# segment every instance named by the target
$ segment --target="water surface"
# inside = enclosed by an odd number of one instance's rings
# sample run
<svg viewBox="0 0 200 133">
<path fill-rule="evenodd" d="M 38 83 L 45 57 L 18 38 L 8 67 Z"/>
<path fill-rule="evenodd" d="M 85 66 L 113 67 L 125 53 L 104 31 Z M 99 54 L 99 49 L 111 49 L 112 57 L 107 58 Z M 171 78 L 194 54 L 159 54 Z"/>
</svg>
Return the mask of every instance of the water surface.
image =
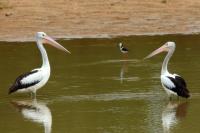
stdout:
<svg viewBox="0 0 200 133">
<path fill-rule="evenodd" d="M 49 46 L 46 46 L 51 66 L 51 76 L 49 81 L 46 86 L 39 90 L 37 94 L 37 101 L 32 101 L 29 94 L 18 94 L 8 95 L 8 89 L 18 75 L 41 66 L 41 61 L 39 52 L 34 42 L 14 43 L 10 43 L 0 42 L 0 59 L 1 63 L 0 68 L 0 89 L 0 116 L 1 114 L 0 126 L 1 132 L 8 133 L 41 133 L 45 132 L 60 133 L 66 132 L 71 133 L 131 133 L 135 132 L 140 133 L 160 133 L 164 132 L 181 133 L 187 133 L 189 132 L 196 133 L 200 131 L 199 123 L 200 123 L 199 117 L 200 108 L 199 104 L 200 94 L 199 88 L 200 60 L 200 36 L 187 36 L 175 35 L 171 36 L 143 36 L 108 39 L 90 39 L 68 40 L 58 41 L 73 53 L 71 55 L 61 52 Z M 174 40 L 177 44 L 176 50 L 169 64 L 169 72 L 176 73 L 184 77 L 187 82 L 189 90 L 191 91 L 191 98 L 187 100 L 182 99 L 179 101 L 175 100 L 170 102 L 160 83 L 160 70 L 165 53 L 148 60 L 143 60 L 143 58 L 155 49 L 163 44 L 168 40 Z M 119 51 L 116 43 L 123 42 L 130 51 L 128 56 L 123 56 Z"/>
</svg>

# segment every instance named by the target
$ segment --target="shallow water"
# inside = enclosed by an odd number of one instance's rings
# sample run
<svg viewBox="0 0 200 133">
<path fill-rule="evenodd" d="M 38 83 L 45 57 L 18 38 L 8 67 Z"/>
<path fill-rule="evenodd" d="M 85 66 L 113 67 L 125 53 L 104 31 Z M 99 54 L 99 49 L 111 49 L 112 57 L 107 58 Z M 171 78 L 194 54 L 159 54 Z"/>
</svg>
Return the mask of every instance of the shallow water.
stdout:
<svg viewBox="0 0 200 133">
<path fill-rule="evenodd" d="M 108 39 L 92 39 L 66 40 L 58 41 L 73 53 L 71 55 L 61 52 L 49 46 L 46 46 L 51 66 L 51 77 L 47 85 L 38 91 L 37 96 L 37 101 L 33 101 L 28 94 L 18 94 L 8 95 L 8 89 L 18 75 L 35 68 L 39 67 L 41 63 L 40 56 L 35 43 L 10 43 L 0 42 L 0 62 L 1 60 L 0 71 L 1 75 L 0 80 L 0 108 L 0 116 L 1 114 L 0 126 L 1 132 L 8 133 L 40 133 L 44 132 L 61 133 L 65 132 L 72 133 L 131 133 L 135 132 L 140 133 L 160 133 L 164 132 L 181 133 L 187 133 L 189 132 L 196 133 L 200 131 L 199 123 L 200 123 L 199 115 L 200 109 L 199 103 L 200 97 L 199 84 L 200 78 L 199 76 L 200 72 L 200 56 L 199 52 L 200 48 L 200 36 L 187 36 L 176 35 L 172 36 L 149 36 L 131 37 Z M 188 100 L 182 99 L 177 102 L 176 98 L 170 103 L 160 83 L 160 71 L 163 59 L 165 54 L 158 55 L 148 60 L 143 60 L 144 57 L 167 41 L 172 40 L 177 43 L 177 47 L 172 59 L 170 60 L 169 69 L 171 73 L 176 73 L 184 77 L 187 82 L 192 97 Z M 128 56 L 123 56 L 119 51 L 116 43 L 123 42 L 130 51 Z"/>
</svg>

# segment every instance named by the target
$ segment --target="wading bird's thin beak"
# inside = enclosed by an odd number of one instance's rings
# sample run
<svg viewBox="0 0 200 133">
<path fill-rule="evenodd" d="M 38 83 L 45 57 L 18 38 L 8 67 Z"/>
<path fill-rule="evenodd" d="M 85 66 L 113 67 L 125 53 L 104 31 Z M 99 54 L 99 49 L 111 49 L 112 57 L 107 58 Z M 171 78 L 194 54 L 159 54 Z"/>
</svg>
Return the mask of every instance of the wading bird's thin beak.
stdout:
<svg viewBox="0 0 200 133">
<path fill-rule="evenodd" d="M 151 57 L 164 51 L 168 51 L 168 47 L 167 49 L 166 44 L 164 44 L 164 45 L 154 51 L 144 58 L 145 59 L 151 58 Z"/>
<path fill-rule="evenodd" d="M 46 35 L 43 39 L 44 39 L 44 43 L 47 43 L 53 46 L 58 49 L 68 53 L 71 54 L 71 52 L 69 51 L 61 45 L 55 41 L 50 37 Z"/>
</svg>

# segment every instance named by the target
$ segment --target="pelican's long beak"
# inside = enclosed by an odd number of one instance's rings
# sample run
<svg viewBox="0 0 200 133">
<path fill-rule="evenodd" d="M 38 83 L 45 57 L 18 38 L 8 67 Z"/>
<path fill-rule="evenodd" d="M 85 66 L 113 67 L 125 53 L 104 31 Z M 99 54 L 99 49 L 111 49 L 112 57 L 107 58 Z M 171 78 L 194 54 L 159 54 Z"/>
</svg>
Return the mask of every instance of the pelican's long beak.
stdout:
<svg viewBox="0 0 200 133">
<path fill-rule="evenodd" d="M 53 46 L 58 49 L 71 54 L 71 52 L 69 51 L 61 45 L 55 41 L 50 37 L 46 35 L 43 39 L 44 39 L 44 43 L 47 43 Z"/>
<path fill-rule="evenodd" d="M 164 51 L 168 51 L 168 49 L 165 43 L 164 45 L 154 51 L 144 58 L 145 59 L 147 59 L 153 57 L 153 56 L 158 54 Z"/>
</svg>

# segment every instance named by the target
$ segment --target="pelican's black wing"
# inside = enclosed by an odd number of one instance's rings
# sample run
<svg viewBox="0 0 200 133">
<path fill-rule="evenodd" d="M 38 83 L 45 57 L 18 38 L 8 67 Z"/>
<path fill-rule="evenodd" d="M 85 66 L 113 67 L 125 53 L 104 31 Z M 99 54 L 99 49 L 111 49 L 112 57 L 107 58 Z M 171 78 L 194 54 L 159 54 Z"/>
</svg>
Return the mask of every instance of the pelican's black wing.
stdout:
<svg viewBox="0 0 200 133">
<path fill-rule="evenodd" d="M 21 75 L 16 79 L 14 83 L 9 89 L 9 94 L 14 92 L 20 89 L 27 88 L 36 84 L 40 82 L 40 81 L 37 80 L 33 82 L 27 83 L 22 83 L 21 80 L 30 75 L 38 72 L 38 70 L 34 70 L 30 72 L 28 72 L 26 73 Z"/>
<path fill-rule="evenodd" d="M 176 75 L 175 78 L 179 83 L 186 87 L 187 87 L 185 80 L 181 77 Z"/>
<path fill-rule="evenodd" d="M 185 80 L 181 77 L 176 75 L 175 78 L 171 77 L 168 76 L 168 78 L 172 81 L 175 86 L 176 87 L 170 89 L 177 93 L 178 96 L 181 96 L 186 98 L 190 97 L 189 93 L 189 89 L 188 91 L 187 86 Z"/>
</svg>

